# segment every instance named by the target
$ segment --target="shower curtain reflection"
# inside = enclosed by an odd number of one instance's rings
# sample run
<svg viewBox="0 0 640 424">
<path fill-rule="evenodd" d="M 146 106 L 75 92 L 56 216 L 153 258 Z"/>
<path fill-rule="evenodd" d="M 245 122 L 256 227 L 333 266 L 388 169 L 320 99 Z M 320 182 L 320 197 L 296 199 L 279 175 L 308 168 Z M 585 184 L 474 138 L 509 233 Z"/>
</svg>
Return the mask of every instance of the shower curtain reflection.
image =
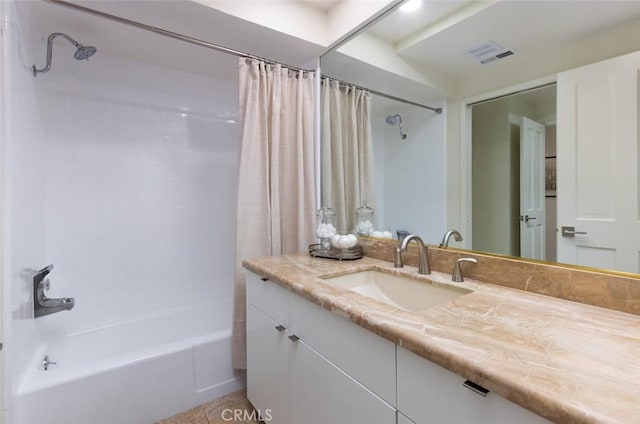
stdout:
<svg viewBox="0 0 640 424">
<path fill-rule="evenodd" d="M 337 217 L 337 230 L 342 233 L 352 231 L 355 227 L 355 210 L 365 203 L 375 210 L 375 196 L 373 188 L 373 153 L 370 118 L 370 93 L 357 87 L 346 85 L 334 80 L 324 78 L 322 82 L 321 116 L 322 128 L 321 153 L 322 173 L 322 204 L 335 210 Z"/>
</svg>

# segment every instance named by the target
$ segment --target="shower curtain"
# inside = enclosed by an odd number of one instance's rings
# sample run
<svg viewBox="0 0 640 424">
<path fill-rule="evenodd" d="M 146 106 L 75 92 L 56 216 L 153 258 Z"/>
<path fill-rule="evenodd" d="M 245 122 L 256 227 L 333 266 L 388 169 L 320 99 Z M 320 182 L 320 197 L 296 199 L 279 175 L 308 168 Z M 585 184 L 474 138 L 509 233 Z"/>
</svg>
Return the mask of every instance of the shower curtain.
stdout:
<svg viewBox="0 0 640 424">
<path fill-rule="evenodd" d="M 341 232 L 352 232 L 355 227 L 355 210 L 365 203 L 375 210 L 375 198 L 373 186 L 373 152 L 370 117 L 370 93 L 356 87 L 344 84 L 338 81 L 326 78 L 322 79 L 322 126 L 321 153 L 322 205 L 330 207 L 335 210 L 337 217 L 337 229 Z"/>
<path fill-rule="evenodd" d="M 315 204 L 314 171 L 314 72 L 291 71 L 282 65 L 268 65 L 261 61 L 241 58 L 239 62 L 240 154 L 238 200 L 237 206 L 236 259 L 234 294 L 234 315 L 232 332 L 233 366 L 238 369 L 246 369 L 246 334 L 245 271 L 242 267 L 242 260 L 247 258 L 306 251 L 313 238 Z"/>
</svg>

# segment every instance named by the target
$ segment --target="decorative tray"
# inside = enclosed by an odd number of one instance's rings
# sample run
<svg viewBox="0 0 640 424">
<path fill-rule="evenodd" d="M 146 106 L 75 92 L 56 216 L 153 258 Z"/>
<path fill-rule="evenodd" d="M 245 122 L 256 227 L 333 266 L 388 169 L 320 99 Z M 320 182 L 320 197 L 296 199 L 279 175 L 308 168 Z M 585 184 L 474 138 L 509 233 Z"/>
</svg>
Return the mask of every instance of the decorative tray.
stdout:
<svg viewBox="0 0 640 424">
<path fill-rule="evenodd" d="M 359 245 L 352 248 L 344 249 L 339 249 L 332 247 L 328 250 L 322 250 L 321 244 L 309 244 L 309 252 L 310 256 L 317 257 L 334 259 L 339 260 L 354 260 L 362 258 L 362 249 Z"/>
</svg>

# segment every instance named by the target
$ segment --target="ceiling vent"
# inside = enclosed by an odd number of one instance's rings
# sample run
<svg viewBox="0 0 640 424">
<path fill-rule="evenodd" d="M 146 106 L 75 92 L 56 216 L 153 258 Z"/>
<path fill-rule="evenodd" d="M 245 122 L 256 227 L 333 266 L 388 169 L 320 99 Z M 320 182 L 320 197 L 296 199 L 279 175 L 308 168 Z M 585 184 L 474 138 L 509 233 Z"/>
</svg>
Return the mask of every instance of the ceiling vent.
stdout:
<svg viewBox="0 0 640 424">
<path fill-rule="evenodd" d="M 465 53 L 481 64 L 487 64 L 512 55 L 516 52 L 512 49 L 506 49 L 499 45 L 491 41 L 489 41 L 476 46 L 467 50 Z"/>
</svg>

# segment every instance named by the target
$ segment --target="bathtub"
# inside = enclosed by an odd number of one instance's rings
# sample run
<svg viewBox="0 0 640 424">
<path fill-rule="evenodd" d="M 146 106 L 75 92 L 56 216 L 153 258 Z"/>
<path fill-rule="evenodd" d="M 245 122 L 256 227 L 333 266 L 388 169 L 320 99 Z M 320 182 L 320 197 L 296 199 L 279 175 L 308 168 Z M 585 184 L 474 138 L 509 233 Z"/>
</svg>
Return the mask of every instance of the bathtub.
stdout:
<svg viewBox="0 0 640 424">
<path fill-rule="evenodd" d="M 233 371 L 231 364 L 231 300 L 181 308 L 131 321 L 71 335 L 44 343 L 36 354 L 34 362 L 20 383 L 15 400 L 15 424 L 149 424 L 219 397 L 246 386 L 244 376 Z M 40 363 L 45 354 L 58 363 L 45 372 Z"/>
</svg>

